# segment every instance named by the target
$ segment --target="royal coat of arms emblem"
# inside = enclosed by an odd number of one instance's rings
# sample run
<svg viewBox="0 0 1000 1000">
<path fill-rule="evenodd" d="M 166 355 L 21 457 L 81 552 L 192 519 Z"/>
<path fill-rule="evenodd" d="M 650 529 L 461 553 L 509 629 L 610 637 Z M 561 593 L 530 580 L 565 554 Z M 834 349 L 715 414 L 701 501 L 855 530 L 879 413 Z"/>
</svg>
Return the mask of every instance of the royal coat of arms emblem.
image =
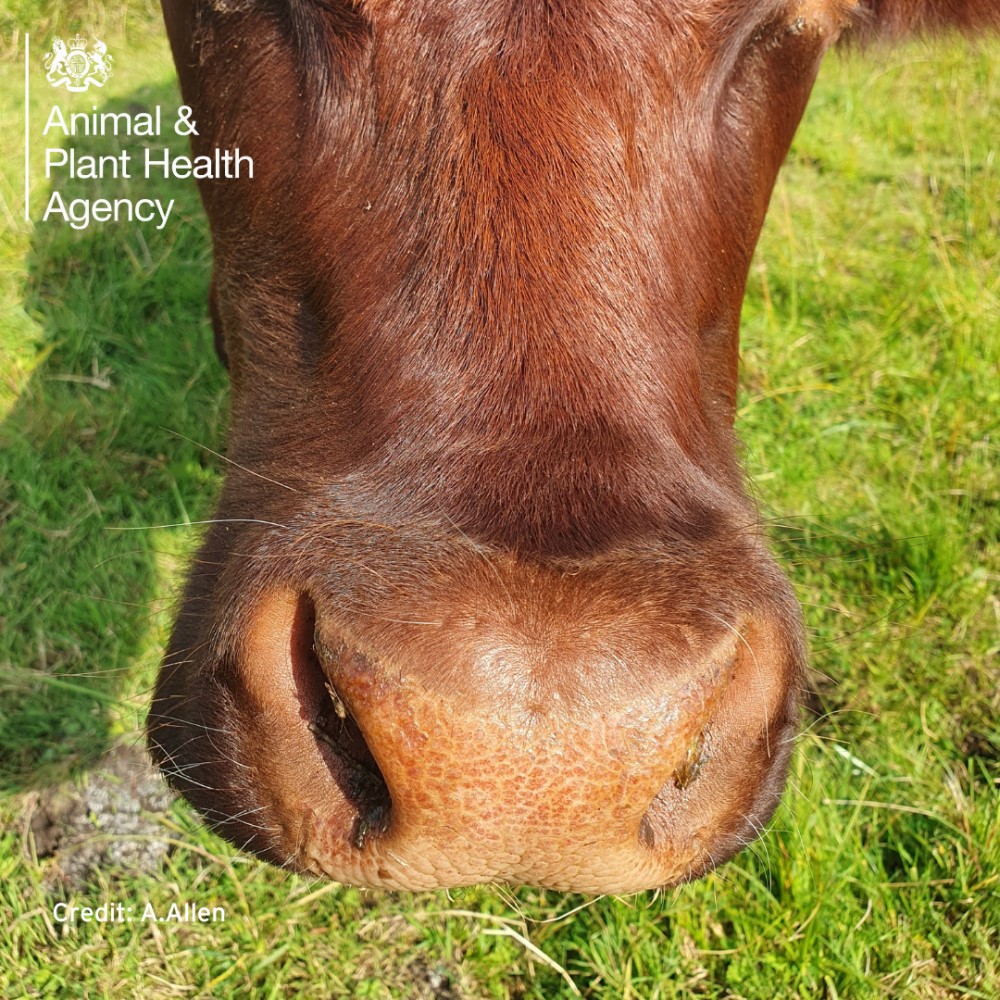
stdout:
<svg viewBox="0 0 1000 1000">
<path fill-rule="evenodd" d="M 57 36 L 53 41 L 52 50 L 45 56 L 44 65 L 47 71 L 46 78 L 52 86 L 65 85 L 70 92 L 85 92 L 91 84 L 100 87 L 112 76 L 111 67 L 114 58 L 109 55 L 106 44 L 96 38 L 88 49 L 86 39 L 77 34 L 67 42 Z"/>
</svg>

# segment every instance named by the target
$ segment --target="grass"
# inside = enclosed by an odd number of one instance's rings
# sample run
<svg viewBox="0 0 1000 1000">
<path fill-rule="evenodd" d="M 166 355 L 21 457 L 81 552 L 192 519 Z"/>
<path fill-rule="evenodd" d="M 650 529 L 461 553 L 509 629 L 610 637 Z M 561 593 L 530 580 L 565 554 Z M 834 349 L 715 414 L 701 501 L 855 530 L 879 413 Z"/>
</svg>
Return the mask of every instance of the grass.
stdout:
<svg viewBox="0 0 1000 1000">
<path fill-rule="evenodd" d="M 1000 576 L 1000 167 L 996 125 L 1000 99 L 1000 48 L 994 42 L 975 52 L 950 44 L 827 64 L 778 188 L 751 277 L 744 319 L 741 431 L 755 494 L 804 605 L 812 646 L 813 696 L 786 800 L 764 839 L 701 883 L 657 895 L 593 901 L 534 890 L 479 889 L 414 896 L 369 893 L 292 877 L 231 853 L 178 802 L 166 822 L 177 847 L 156 878 L 106 870 L 81 892 L 52 886 L 50 861 L 35 859 L 27 825 L 35 791 L 81 771 L 117 739 L 137 739 L 178 581 L 198 533 L 185 524 L 211 514 L 221 462 L 191 441 L 221 449 L 228 393 L 204 315 L 210 249 L 196 197 L 186 184 L 143 186 L 179 201 L 165 231 L 111 223 L 85 232 L 21 222 L 21 150 L 10 142 L 0 162 L 0 617 L 0 995 L 67 997 L 470 997 L 996 998 L 1000 993 L 1000 703 L 997 581 Z M 36 56 L 54 30 L 98 25 L 118 61 L 100 106 L 176 105 L 173 72 L 155 13 L 136 3 L 117 10 L 21 0 L 5 13 L 0 120 L 4 135 L 20 135 L 22 30 L 30 28 Z M 192 902 L 226 907 L 224 924 L 53 924 L 52 907 L 61 900 L 81 905 Z M 33 218 L 39 219 L 49 188 L 35 159 Z M 35 68 L 35 122 L 52 100 Z"/>
</svg>

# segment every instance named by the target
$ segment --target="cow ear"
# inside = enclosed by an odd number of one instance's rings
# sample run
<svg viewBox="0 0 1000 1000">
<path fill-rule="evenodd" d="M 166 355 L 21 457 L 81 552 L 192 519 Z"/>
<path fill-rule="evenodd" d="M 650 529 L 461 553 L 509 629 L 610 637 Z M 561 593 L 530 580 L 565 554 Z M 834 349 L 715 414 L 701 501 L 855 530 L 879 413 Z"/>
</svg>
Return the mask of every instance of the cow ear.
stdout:
<svg viewBox="0 0 1000 1000">
<path fill-rule="evenodd" d="M 1000 32 L 1000 4 L 995 0 L 862 0 L 857 4 L 861 13 L 854 20 L 851 30 L 844 35 L 847 44 L 886 40 L 891 41 L 917 34 L 926 35 L 950 30 L 962 32 L 970 36 L 987 31 Z"/>
<path fill-rule="evenodd" d="M 723 132 L 732 136 L 737 147 L 770 173 L 775 174 L 784 158 L 812 90 L 822 58 L 839 33 L 838 24 L 802 16 L 790 18 L 783 16 L 759 27 L 742 47 L 728 77 L 721 109 Z"/>
</svg>

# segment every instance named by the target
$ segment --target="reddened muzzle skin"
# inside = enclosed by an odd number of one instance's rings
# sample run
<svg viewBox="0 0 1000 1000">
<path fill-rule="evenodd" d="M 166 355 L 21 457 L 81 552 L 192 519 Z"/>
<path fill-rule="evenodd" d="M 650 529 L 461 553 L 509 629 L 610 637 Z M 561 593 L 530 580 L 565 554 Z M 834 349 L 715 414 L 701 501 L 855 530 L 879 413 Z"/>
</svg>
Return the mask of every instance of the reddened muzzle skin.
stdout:
<svg viewBox="0 0 1000 1000">
<path fill-rule="evenodd" d="M 436 0 L 162 0 L 183 96 L 197 124 L 195 155 L 237 148 L 254 162 L 253 176 L 198 182 L 213 236 L 212 323 L 233 384 L 228 471 L 218 510 L 189 578 L 149 716 L 149 748 L 169 778 L 231 842 L 279 864 L 366 886 L 425 888 L 498 880 L 594 893 L 639 891 L 693 878 L 730 856 L 759 832 L 778 802 L 792 744 L 804 658 L 801 619 L 790 587 L 767 553 L 743 484 L 735 435 L 739 318 L 749 267 L 771 193 L 824 55 L 839 38 L 891 37 L 950 26 L 976 31 L 1000 28 L 997 0 L 504 0 L 443 4 Z"/>
<path fill-rule="evenodd" d="M 640 588 L 612 563 L 571 570 L 529 569 L 517 558 L 485 560 L 477 552 L 432 558 L 438 569 L 417 594 L 389 586 L 359 615 L 358 598 L 317 577 L 288 586 L 250 587 L 260 596 L 225 614 L 226 629 L 204 641 L 198 619 L 188 643 L 218 650 L 220 663 L 200 678 L 183 669 L 163 671 L 150 723 L 153 752 L 172 780 L 232 840 L 280 864 L 354 884 L 397 889 L 425 889 L 496 881 L 591 893 L 632 892 L 691 879 L 733 854 L 765 824 L 779 797 L 796 724 L 796 696 L 803 660 L 793 601 L 777 577 L 771 591 L 783 600 L 737 614 L 723 590 L 712 593 L 690 574 L 647 555 Z M 756 550 L 757 573 L 775 572 L 762 550 L 743 542 L 745 566 Z"/>
</svg>

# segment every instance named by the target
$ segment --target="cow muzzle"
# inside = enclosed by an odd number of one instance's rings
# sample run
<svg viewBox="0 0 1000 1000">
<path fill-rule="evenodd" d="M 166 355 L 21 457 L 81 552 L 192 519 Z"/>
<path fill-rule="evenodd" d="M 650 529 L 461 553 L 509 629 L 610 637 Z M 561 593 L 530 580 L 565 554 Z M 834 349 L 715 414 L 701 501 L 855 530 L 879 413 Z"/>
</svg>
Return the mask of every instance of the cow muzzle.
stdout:
<svg viewBox="0 0 1000 1000">
<path fill-rule="evenodd" d="M 702 875 L 751 841 L 767 822 L 780 796 L 796 726 L 798 681 L 804 659 L 795 604 L 779 584 L 780 599 L 733 616 L 674 598 L 628 610 L 602 603 L 580 578 L 535 576 L 527 583 L 500 579 L 489 598 L 436 597 L 359 629 L 321 587 L 272 588 L 248 606 L 237 640 L 211 670 L 164 670 L 150 720 L 150 747 L 171 780 L 231 840 L 281 865 L 368 887 L 426 889 L 497 881 L 592 893 L 624 893 L 673 884 Z"/>
</svg>

